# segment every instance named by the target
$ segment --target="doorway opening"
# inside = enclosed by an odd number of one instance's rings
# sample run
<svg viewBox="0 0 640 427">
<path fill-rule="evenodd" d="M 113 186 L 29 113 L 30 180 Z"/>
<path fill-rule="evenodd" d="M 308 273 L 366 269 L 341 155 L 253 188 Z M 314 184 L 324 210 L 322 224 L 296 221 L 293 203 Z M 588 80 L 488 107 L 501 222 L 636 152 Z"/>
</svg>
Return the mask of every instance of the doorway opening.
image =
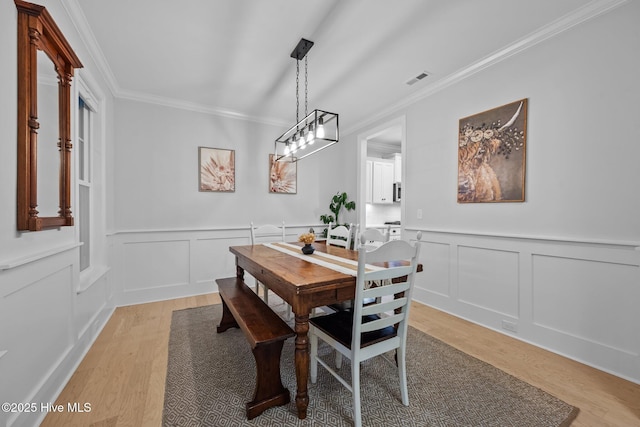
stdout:
<svg viewBox="0 0 640 427">
<path fill-rule="evenodd" d="M 401 116 L 358 135 L 358 185 L 357 206 L 365 209 L 358 208 L 358 219 L 361 229 L 368 228 L 375 228 L 386 229 L 389 224 L 392 228 L 392 237 L 401 238 L 401 225 L 405 219 L 403 190 L 402 184 L 405 178 L 406 122 L 405 116 Z"/>
</svg>

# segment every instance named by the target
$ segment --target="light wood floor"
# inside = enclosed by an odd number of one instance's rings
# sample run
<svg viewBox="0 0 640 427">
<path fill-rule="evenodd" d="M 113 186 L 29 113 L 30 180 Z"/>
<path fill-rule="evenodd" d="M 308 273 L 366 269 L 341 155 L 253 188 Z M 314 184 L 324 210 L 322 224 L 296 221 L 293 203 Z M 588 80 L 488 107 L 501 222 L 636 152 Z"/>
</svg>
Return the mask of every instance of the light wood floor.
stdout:
<svg viewBox="0 0 640 427">
<path fill-rule="evenodd" d="M 57 400 L 57 404 L 78 403 L 89 403 L 92 411 L 83 413 L 48 413 L 42 426 L 133 426 L 161 426 L 170 322 L 173 310 L 221 302 L 217 294 L 199 296 L 118 308 L 109 321 Z M 572 426 L 623 427 L 640 426 L 640 386 L 476 325 L 414 302 L 410 319 L 412 325 L 551 394 L 581 409 Z"/>
</svg>

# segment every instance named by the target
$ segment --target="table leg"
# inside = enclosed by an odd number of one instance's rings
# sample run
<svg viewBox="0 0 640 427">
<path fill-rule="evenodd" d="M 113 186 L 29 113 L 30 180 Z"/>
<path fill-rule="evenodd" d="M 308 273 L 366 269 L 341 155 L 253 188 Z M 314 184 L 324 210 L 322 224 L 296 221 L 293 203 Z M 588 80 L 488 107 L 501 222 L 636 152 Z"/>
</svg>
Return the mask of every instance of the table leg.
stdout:
<svg viewBox="0 0 640 427">
<path fill-rule="evenodd" d="M 295 363 L 297 386 L 296 403 L 299 419 L 305 419 L 307 414 L 307 409 L 309 401 L 308 390 L 307 390 L 309 375 L 309 367 L 310 361 L 308 336 L 309 324 L 309 312 L 305 315 L 301 315 L 295 314 L 295 330 L 296 334 L 295 343 Z"/>
<path fill-rule="evenodd" d="M 244 280 L 244 269 L 237 264 L 237 257 L 236 260 L 236 277 L 242 280 Z"/>
</svg>

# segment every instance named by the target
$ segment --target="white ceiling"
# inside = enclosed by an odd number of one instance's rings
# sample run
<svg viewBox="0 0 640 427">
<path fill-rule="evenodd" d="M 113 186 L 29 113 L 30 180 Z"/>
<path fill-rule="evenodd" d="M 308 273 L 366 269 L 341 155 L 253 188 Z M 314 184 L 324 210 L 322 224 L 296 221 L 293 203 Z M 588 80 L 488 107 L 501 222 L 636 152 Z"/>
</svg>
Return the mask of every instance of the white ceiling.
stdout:
<svg viewBox="0 0 640 427">
<path fill-rule="evenodd" d="M 302 36 L 316 43 L 308 54 L 309 111 L 318 108 L 339 113 L 342 131 L 367 123 L 381 113 L 435 90 L 605 10 L 617 0 L 218 0 L 62 0 L 93 51 L 93 58 L 100 65 L 116 96 L 152 101 L 283 125 L 293 125 L 295 120 L 295 60 L 289 55 Z M 404 83 L 423 71 L 430 73 L 428 77 L 411 86 Z M 304 80 L 301 74 L 301 118 L 304 112 Z"/>
</svg>

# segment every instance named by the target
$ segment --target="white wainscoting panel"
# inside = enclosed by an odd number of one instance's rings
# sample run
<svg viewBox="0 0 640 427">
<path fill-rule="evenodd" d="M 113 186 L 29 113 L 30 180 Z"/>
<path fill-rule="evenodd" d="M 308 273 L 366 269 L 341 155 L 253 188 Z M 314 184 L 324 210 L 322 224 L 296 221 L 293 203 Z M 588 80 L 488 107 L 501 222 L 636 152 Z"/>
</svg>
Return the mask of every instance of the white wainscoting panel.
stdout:
<svg viewBox="0 0 640 427">
<path fill-rule="evenodd" d="M 109 281 L 109 276 L 105 274 L 101 276 L 89 287 L 81 293 L 76 293 L 77 304 L 76 305 L 76 329 L 78 338 L 89 332 L 90 336 L 96 333 L 100 322 L 103 318 L 101 316 L 106 308 L 109 297 L 108 293 Z"/>
<path fill-rule="evenodd" d="M 199 238 L 194 240 L 192 246 L 194 277 L 195 282 L 199 284 L 207 284 L 210 288 L 212 292 L 217 289 L 214 282 L 218 278 L 235 276 L 236 272 L 235 267 L 235 258 L 229 250 L 229 246 L 245 245 L 249 244 L 249 238 L 243 238 L 213 237 L 211 238 Z"/>
<path fill-rule="evenodd" d="M 421 260 L 425 270 L 416 277 L 415 299 L 426 304 L 621 377 L 640 384 L 640 308 L 640 249 L 634 242 L 596 242 L 514 236 L 477 234 L 407 228 L 407 231 L 423 231 Z"/>
<path fill-rule="evenodd" d="M 478 247 L 458 246 L 458 300 L 473 306 L 507 316 L 518 317 L 519 290 L 518 259 L 518 253 Z"/>
<path fill-rule="evenodd" d="M 163 241 L 149 240 L 150 241 L 128 242 L 123 245 L 124 264 L 125 274 L 129 279 L 124 284 L 124 291 L 129 292 L 158 287 L 188 285 L 190 281 L 189 273 L 190 253 L 189 240 L 167 240 Z"/>
<path fill-rule="evenodd" d="M 58 265 L 53 257 L 43 264 L 42 277 L 30 283 L 26 283 L 17 291 L 5 296 L 2 309 L 3 346 L 6 345 L 8 351 L 2 366 L 12 367 L 1 372 L 3 387 L 8 387 L 13 395 L 28 398 L 33 396 L 71 348 L 72 340 L 70 329 L 73 314 L 70 284 L 72 283 L 72 265 Z M 47 354 L 46 360 L 41 356 Z M 53 270 L 45 270 L 48 266 Z"/>
<path fill-rule="evenodd" d="M 423 266 L 423 271 L 418 275 L 421 280 L 425 289 L 433 293 L 446 298 L 451 297 L 451 283 L 450 276 L 451 262 L 450 251 L 451 245 L 445 243 L 429 242 L 424 242 L 420 250 L 420 256 Z"/>
<path fill-rule="evenodd" d="M 533 315 L 532 324 L 541 330 L 540 335 L 558 337 L 558 348 L 561 353 L 571 353 L 575 347 L 583 349 L 576 359 L 592 362 L 597 366 L 603 366 L 615 360 L 616 370 L 634 370 L 640 378 L 640 334 L 637 329 L 640 324 L 640 311 L 637 306 L 640 301 L 640 283 L 638 279 L 638 266 L 615 262 L 533 255 Z"/>
<path fill-rule="evenodd" d="M 216 292 L 215 279 L 225 277 L 236 276 L 235 258 L 229 250 L 230 246 L 250 244 L 249 223 L 246 227 L 193 230 L 156 230 L 124 231 L 116 233 L 111 237 L 112 247 L 114 276 L 118 282 L 118 305 L 128 305 Z M 287 225 L 287 240 L 296 241 L 299 234 L 308 231 L 309 225 L 292 226 Z M 246 275 L 247 283 L 251 284 L 254 280 Z"/>
<path fill-rule="evenodd" d="M 637 267 L 626 265 L 575 259 L 534 255 L 533 260 L 534 289 L 533 302 L 533 324 L 600 344 L 618 348 L 630 352 L 638 352 L 637 343 L 633 349 L 629 338 L 638 333 L 640 322 L 640 287 L 637 282 Z"/>
<path fill-rule="evenodd" d="M 60 250 L 36 253 L 18 262 L 8 262 L 0 273 L 0 351 L 6 351 L 0 361 L 0 402 L 54 402 L 56 398 L 74 371 L 108 319 L 114 307 L 108 296 L 112 292 L 104 288 L 109 286 L 109 275 L 104 273 L 96 283 L 88 283 L 84 292 L 78 293 L 79 275 L 77 243 Z M 39 425 L 46 413 L 38 411 L 6 414 L 5 420 L 0 416 L 0 425 L 23 426 Z"/>
</svg>

